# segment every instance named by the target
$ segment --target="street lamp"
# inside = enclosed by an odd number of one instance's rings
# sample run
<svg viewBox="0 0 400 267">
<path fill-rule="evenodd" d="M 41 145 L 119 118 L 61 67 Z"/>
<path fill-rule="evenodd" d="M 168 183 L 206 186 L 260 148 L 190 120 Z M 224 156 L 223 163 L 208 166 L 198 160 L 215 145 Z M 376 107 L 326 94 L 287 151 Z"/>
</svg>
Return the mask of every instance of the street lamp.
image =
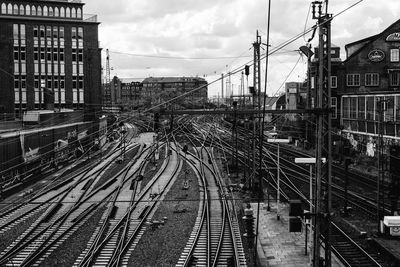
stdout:
<svg viewBox="0 0 400 267">
<path fill-rule="evenodd" d="M 309 202 L 309 212 L 311 216 L 313 213 L 313 202 L 312 204 L 313 196 L 313 175 L 312 177 L 313 164 L 316 164 L 317 161 L 316 158 L 295 158 L 295 163 L 302 164 L 309 164 L 310 176 L 310 182 L 309 193 L 310 197 Z M 312 235 L 313 235 L 312 231 L 313 231 L 311 226 L 310 229 L 310 261 L 311 261 L 313 256 L 312 255 L 313 253 L 311 252 L 312 246 Z M 306 229 L 305 234 L 305 254 L 307 254 L 307 229 Z M 324 163 L 326 162 L 326 158 L 322 158 L 322 162 Z M 306 223 L 306 227 L 307 228 L 308 223 L 307 225 Z"/>
<path fill-rule="evenodd" d="M 279 209 L 280 201 L 280 155 L 279 157 L 280 151 L 280 144 L 283 143 L 289 143 L 289 139 L 282 139 L 272 138 L 268 138 L 267 141 L 269 143 L 277 143 L 277 220 L 280 220 L 280 207 Z"/>
</svg>

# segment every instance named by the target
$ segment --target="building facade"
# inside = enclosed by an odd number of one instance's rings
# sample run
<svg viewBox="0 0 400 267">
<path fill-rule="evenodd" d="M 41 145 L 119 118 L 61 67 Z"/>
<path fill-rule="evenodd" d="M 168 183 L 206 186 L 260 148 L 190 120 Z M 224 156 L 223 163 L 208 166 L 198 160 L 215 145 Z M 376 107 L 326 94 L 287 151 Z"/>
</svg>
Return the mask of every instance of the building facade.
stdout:
<svg viewBox="0 0 400 267">
<path fill-rule="evenodd" d="M 342 85 L 338 89 L 338 93 L 341 97 L 341 123 L 343 127 L 343 131 L 355 141 L 353 142 L 360 143 L 365 148 L 376 142 L 378 135 L 382 135 L 386 143 L 397 143 L 400 139 L 400 19 L 381 33 L 346 45 L 347 58 L 343 63 L 341 74 Z"/>
<path fill-rule="evenodd" d="M 23 112 L 35 110 L 53 110 L 60 111 L 64 109 L 75 110 L 84 110 L 86 116 L 90 119 L 101 109 L 102 98 L 101 89 L 101 53 L 98 40 L 98 24 L 96 16 L 86 18 L 83 14 L 83 8 L 84 4 L 79 1 L 58 0 L 54 1 L 39 0 L 25 1 L 11 1 L 1 0 L 0 5 L 0 52 L 2 56 L 0 78 L 0 113 L 9 118 L 22 118 Z"/>
<path fill-rule="evenodd" d="M 112 107 L 120 109 L 118 110 L 125 109 L 129 109 L 131 110 L 136 109 L 142 105 L 141 97 L 142 89 L 142 83 L 133 81 L 126 81 L 125 79 L 121 79 L 116 76 L 114 76 L 110 83 L 104 85 L 103 105 L 108 110 Z"/>
<path fill-rule="evenodd" d="M 150 101 L 150 105 L 159 104 L 167 100 L 177 98 L 177 100 L 173 103 L 189 108 L 199 108 L 204 106 L 208 100 L 208 84 L 205 79 L 197 77 L 151 77 L 145 79 L 143 82 L 142 97 Z M 179 98 L 178 97 L 183 95 L 185 96 Z"/>
</svg>

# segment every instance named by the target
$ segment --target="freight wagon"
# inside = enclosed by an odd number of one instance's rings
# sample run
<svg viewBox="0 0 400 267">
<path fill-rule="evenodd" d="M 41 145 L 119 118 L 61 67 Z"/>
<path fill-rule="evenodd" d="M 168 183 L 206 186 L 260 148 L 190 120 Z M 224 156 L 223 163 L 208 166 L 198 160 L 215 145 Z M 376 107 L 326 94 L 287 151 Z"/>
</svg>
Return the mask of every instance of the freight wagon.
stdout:
<svg viewBox="0 0 400 267">
<path fill-rule="evenodd" d="M 52 126 L 43 128 L 26 129 L 18 131 L 9 132 L 0 134 L 0 190 L 8 188 L 37 178 L 38 175 L 48 170 L 56 168 L 64 163 L 75 159 L 91 148 L 96 141 L 98 143 L 100 133 L 105 131 L 100 129 L 104 123 L 100 122 L 82 122 Z"/>
</svg>

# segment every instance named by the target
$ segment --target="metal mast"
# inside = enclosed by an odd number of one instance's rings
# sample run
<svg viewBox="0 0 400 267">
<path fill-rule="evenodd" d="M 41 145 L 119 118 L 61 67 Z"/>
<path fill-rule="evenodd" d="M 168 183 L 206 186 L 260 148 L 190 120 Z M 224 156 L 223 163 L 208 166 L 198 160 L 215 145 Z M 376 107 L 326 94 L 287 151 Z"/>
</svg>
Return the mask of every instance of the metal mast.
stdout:
<svg viewBox="0 0 400 267">
<path fill-rule="evenodd" d="M 106 49 L 106 69 L 105 84 L 105 88 L 107 92 L 107 95 L 109 92 L 110 96 L 110 103 L 113 104 L 113 93 L 111 89 L 111 85 L 110 62 L 109 51 L 110 50 Z"/>
<path fill-rule="evenodd" d="M 253 67 L 254 65 L 253 78 L 253 87 L 254 89 L 252 98 L 253 104 L 253 110 L 256 106 L 256 102 L 259 110 L 260 110 L 260 99 L 261 93 L 260 95 L 261 85 L 261 65 L 260 67 L 261 59 L 260 49 L 261 43 L 261 37 L 257 30 L 256 35 L 256 42 L 253 43 L 254 53 L 254 62 Z M 253 148 L 252 163 L 252 172 L 250 176 L 250 184 L 252 188 L 255 184 L 254 182 L 256 170 L 256 119 L 260 119 L 260 117 L 253 115 L 253 127 L 252 144 Z M 253 189 L 258 190 L 257 187 Z"/>
<path fill-rule="evenodd" d="M 318 83 L 316 95 L 317 138 L 316 163 L 316 177 L 315 212 L 316 213 L 314 230 L 314 266 L 320 266 L 320 244 L 323 233 L 325 246 L 325 266 L 331 266 L 331 250 L 330 243 L 331 227 L 330 223 L 331 199 L 331 175 L 332 171 L 331 164 L 331 115 L 330 111 L 331 105 L 331 24 L 332 16 L 328 12 L 328 1 L 325 0 L 326 9 L 324 13 L 322 10 L 322 1 L 313 1 L 313 19 L 318 19 L 319 37 L 318 60 L 319 60 L 318 69 Z M 322 191 L 322 186 L 323 180 L 325 183 L 325 192 Z M 322 212 L 322 206 L 325 206 L 325 212 Z M 326 158 L 325 164 L 321 159 Z"/>
</svg>

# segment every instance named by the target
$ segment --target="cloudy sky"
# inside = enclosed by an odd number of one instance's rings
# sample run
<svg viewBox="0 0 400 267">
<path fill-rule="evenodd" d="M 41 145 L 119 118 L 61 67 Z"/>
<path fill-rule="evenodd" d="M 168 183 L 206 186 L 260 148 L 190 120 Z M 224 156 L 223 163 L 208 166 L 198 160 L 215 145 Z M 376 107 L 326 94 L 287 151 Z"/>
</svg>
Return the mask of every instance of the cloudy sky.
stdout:
<svg viewBox="0 0 400 267">
<path fill-rule="evenodd" d="M 235 69 L 252 60 L 252 44 L 255 40 L 257 29 L 266 43 L 268 0 L 116 0 L 110 1 L 82 0 L 86 3 L 84 13 L 98 15 L 98 19 L 101 23 L 99 30 L 100 45 L 103 49 L 103 63 L 105 67 L 105 50 L 109 48 L 112 68 L 111 75 L 123 78 L 134 78 L 140 80 L 150 76 L 195 76 L 204 77 L 208 82 L 213 84 L 209 86 L 209 96 L 220 94 L 221 81 L 215 82 L 221 75 Z M 334 19 L 332 26 L 332 43 L 341 47 L 343 60 L 345 57 L 343 45 L 379 33 L 400 18 L 400 0 L 365 0 Z M 312 0 L 272 0 L 270 41 L 271 50 L 316 24 L 309 13 Z M 303 81 L 306 75 L 306 58 L 301 57 L 297 50 L 311 37 L 310 33 L 273 54 L 270 58 L 267 93 L 273 96 L 283 90 L 285 81 Z M 329 13 L 336 15 L 359 0 L 330 0 Z M 234 93 L 238 92 L 241 83 L 239 74 L 232 77 L 232 85 Z M 316 38 L 311 42 L 314 48 L 317 44 Z M 252 76 L 249 76 L 249 85 L 251 85 Z M 262 63 L 264 71 L 266 62 Z"/>
</svg>

